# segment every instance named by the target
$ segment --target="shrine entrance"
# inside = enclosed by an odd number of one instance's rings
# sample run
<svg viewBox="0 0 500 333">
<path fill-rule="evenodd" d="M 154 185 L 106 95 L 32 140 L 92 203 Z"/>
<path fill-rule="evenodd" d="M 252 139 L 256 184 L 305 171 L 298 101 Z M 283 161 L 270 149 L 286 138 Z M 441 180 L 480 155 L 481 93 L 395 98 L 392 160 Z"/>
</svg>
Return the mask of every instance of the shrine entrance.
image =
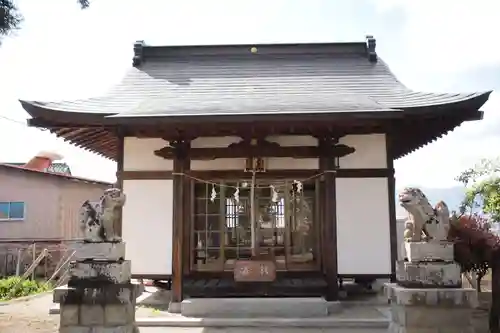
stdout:
<svg viewBox="0 0 500 333">
<path fill-rule="evenodd" d="M 301 182 L 293 179 L 281 180 L 257 179 L 249 179 L 202 182 L 194 181 L 194 202 L 191 233 L 191 271 L 200 272 L 233 272 L 240 261 L 271 261 L 274 265 L 273 269 L 277 272 L 300 271 L 314 271 L 320 269 L 318 233 L 318 210 L 316 204 L 317 190 L 316 179 L 306 182 Z"/>
<path fill-rule="evenodd" d="M 185 276 L 183 286 L 184 294 L 190 297 L 292 297 L 323 296 L 327 286 L 321 267 L 320 248 L 319 187 L 319 178 L 315 176 L 307 180 L 283 179 L 273 179 L 254 173 L 251 177 L 240 179 L 210 180 L 193 179 L 192 188 L 192 210 L 190 234 L 189 272 Z"/>
</svg>

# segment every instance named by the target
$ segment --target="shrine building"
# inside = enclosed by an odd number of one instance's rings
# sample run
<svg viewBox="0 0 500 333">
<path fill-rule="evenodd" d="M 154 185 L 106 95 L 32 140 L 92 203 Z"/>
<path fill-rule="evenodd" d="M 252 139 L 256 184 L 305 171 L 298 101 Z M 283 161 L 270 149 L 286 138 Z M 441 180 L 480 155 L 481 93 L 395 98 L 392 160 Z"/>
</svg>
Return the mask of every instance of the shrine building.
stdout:
<svg viewBox="0 0 500 333">
<path fill-rule="evenodd" d="M 116 161 L 118 184 L 127 196 L 119 228 L 127 247 L 126 259 L 131 259 L 134 277 L 171 281 L 173 300 L 179 301 L 187 297 L 300 296 L 322 296 L 329 300 L 337 300 L 340 280 L 351 278 L 362 281 L 394 277 L 397 254 L 394 161 L 439 138 L 464 122 L 482 119 L 481 107 L 488 99 L 490 92 L 466 93 L 438 93 L 414 91 L 403 85 L 376 52 L 376 41 L 369 35 L 365 41 L 344 43 L 182 46 L 148 46 L 143 41 L 135 42 L 132 66 L 122 81 L 105 96 L 72 101 L 46 102 L 21 100 L 21 104 L 31 117 L 29 125 L 46 129 L 75 145 Z"/>
</svg>

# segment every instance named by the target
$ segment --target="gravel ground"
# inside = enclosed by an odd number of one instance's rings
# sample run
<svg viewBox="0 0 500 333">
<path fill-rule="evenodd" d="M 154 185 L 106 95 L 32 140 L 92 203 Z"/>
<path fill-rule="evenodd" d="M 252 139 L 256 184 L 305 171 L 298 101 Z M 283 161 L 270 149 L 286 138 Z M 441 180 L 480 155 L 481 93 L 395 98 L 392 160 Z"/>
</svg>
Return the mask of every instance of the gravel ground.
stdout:
<svg viewBox="0 0 500 333">
<path fill-rule="evenodd" d="M 0 303 L 0 333 L 54 333 L 58 331 L 59 316 L 48 316 L 48 310 L 52 302 L 52 293 L 48 293 L 29 300 L 9 303 Z"/>
<path fill-rule="evenodd" d="M 52 304 L 52 295 L 49 293 L 26 301 L 7 303 L 0 303 L 0 333 L 58 333 L 59 315 L 49 315 L 48 310 Z M 140 327 L 140 333 L 248 333 L 254 332 L 271 333 L 324 333 L 328 332 L 345 333 L 379 333 L 386 332 L 386 329 L 378 330 L 348 329 L 344 330 L 336 329 L 308 329 L 298 328 L 294 329 L 274 328 L 264 329 L 260 328 L 256 329 L 250 328 L 186 328 L 164 327 Z M 380 312 L 373 308 L 369 309 L 365 308 L 357 308 L 338 315 L 342 317 L 354 317 L 375 318 L 380 316 Z M 478 333 L 487 332 L 487 326 L 486 321 L 487 315 L 487 311 L 478 309 L 476 312 L 475 325 Z M 150 317 L 163 316 L 168 315 L 161 309 L 153 309 L 145 307 L 138 307 L 137 312 L 137 317 Z"/>
<path fill-rule="evenodd" d="M 59 315 L 49 315 L 48 310 L 52 305 L 52 294 L 48 293 L 26 301 L 7 303 L 0 303 L 0 333 L 58 333 Z M 311 329 L 297 328 L 293 329 L 275 328 L 264 329 L 264 328 L 180 328 L 173 327 L 140 327 L 140 333 L 244 333 L 258 332 L 267 333 L 282 333 L 286 332 L 295 333 L 318 333 L 322 332 L 353 333 L 366 333 L 369 331 L 363 330 L 352 330 L 340 331 L 337 329 Z M 136 314 L 138 317 L 179 316 L 174 314 L 169 314 L 163 309 L 144 307 L 138 307 Z M 380 313 L 373 309 L 367 313 L 365 308 L 362 317 L 379 317 Z M 369 333 L 381 333 L 387 330 L 370 330 Z"/>
</svg>

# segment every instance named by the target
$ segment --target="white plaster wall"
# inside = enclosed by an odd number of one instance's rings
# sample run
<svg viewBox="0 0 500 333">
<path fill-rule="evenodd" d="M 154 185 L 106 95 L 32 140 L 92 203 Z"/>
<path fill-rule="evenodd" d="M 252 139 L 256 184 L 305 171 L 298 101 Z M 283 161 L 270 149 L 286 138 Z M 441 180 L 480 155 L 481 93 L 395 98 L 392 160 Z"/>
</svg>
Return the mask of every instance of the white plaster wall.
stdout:
<svg viewBox="0 0 500 333">
<path fill-rule="evenodd" d="M 154 155 L 154 151 L 162 148 L 167 145 L 167 141 L 157 138 L 144 138 L 126 137 L 124 141 L 124 171 L 169 171 L 173 170 L 173 161 L 162 158 Z"/>
<path fill-rule="evenodd" d="M 385 134 L 370 134 L 368 135 L 348 135 L 340 139 L 339 143 L 345 144 L 356 149 L 354 153 L 346 156 L 339 159 L 339 164 L 340 168 L 347 169 L 379 168 L 386 168 L 387 166 L 386 143 Z"/>
<path fill-rule="evenodd" d="M 337 234 L 338 268 L 339 274 L 391 274 L 389 205 L 388 190 L 388 178 L 337 178 L 336 183 L 337 211 Z"/>
<path fill-rule="evenodd" d="M 245 158 L 219 158 L 221 159 L 207 160 L 191 160 L 191 170 L 244 170 L 245 166 Z"/>
<path fill-rule="evenodd" d="M 173 180 L 124 180 L 123 184 L 124 192 L 127 196 L 122 215 L 122 235 L 126 245 L 126 258 L 132 261 L 132 274 L 139 275 L 144 274 L 167 275 L 172 274 L 172 246 L 173 198 Z"/>
<path fill-rule="evenodd" d="M 272 158 L 268 158 L 266 162 L 267 168 L 269 170 L 280 170 L 287 169 L 292 170 L 307 169 L 311 169 L 315 170 L 319 169 L 319 158 L 306 158 L 296 159 L 287 157 L 283 158 L 279 157 L 279 158 L 274 157 Z"/>
<path fill-rule="evenodd" d="M 191 170 L 243 170 L 245 167 L 245 158 L 223 158 L 211 160 L 191 160 Z M 319 169 L 319 161 L 317 158 L 295 159 L 286 157 L 284 158 L 266 158 L 266 166 L 269 170 L 292 169 Z M 211 148 L 226 147 L 230 144 L 240 142 L 242 138 L 226 136 L 228 137 L 201 137 L 192 141 L 191 148 Z M 294 146 L 317 146 L 317 139 L 311 136 L 271 136 L 266 138 L 268 141 L 278 143 L 283 146 L 293 147 Z"/>
<path fill-rule="evenodd" d="M 221 159 L 207 160 L 191 160 L 191 170 L 245 170 L 245 158 L 219 158 Z M 308 169 L 319 169 L 319 160 L 315 158 L 293 159 L 295 158 L 273 158 L 265 158 L 266 169 L 271 170 L 287 169 L 291 170 Z"/>
</svg>

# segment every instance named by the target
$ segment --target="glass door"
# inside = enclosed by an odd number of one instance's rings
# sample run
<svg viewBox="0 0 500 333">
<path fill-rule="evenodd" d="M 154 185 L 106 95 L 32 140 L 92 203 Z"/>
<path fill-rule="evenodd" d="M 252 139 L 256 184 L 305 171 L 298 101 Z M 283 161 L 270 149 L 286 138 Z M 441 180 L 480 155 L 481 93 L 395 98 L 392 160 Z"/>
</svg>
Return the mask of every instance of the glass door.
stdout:
<svg viewBox="0 0 500 333">
<path fill-rule="evenodd" d="M 310 270 L 318 268 L 318 234 L 316 226 L 315 202 L 317 185 L 315 181 L 300 185 L 292 180 L 263 180 L 256 179 L 254 187 L 254 200 L 251 199 L 251 180 L 217 182 L 217 185 L 209 184 L 195 184 L 195 189 L 192 236 L 193 252 L 192 269 L 199 271 L 232 271 L 237 260 L 274 260 L 278 271 L 295 270 Z M 214 188 L 216 193 L 213 197 Z"/>
</svg>

